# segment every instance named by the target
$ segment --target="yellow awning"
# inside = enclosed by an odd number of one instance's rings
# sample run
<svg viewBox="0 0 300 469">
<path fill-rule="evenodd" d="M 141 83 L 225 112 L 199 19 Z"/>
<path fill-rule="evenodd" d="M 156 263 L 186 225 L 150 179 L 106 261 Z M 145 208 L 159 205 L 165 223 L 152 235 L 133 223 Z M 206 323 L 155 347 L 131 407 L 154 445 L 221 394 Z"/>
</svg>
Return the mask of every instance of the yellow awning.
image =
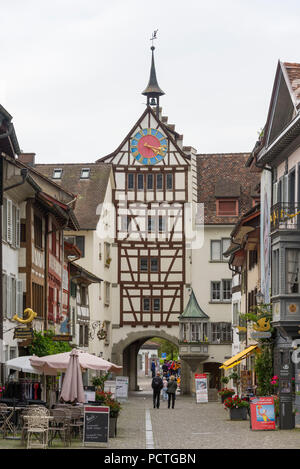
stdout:
<svg viewBox="0 0 300 469">
<path fill-rule="evenodd" d="M 249 346 L 249 347 L 245 349 L 241 352 L 224 362 L 219 368 L 228 369 L 233 367 L 240 363 L 241 360 L 245 358 L 249 355 L 254 352 L 254 350 L 258 347 L 257 343 L 256 345 Z"/>
</svg>

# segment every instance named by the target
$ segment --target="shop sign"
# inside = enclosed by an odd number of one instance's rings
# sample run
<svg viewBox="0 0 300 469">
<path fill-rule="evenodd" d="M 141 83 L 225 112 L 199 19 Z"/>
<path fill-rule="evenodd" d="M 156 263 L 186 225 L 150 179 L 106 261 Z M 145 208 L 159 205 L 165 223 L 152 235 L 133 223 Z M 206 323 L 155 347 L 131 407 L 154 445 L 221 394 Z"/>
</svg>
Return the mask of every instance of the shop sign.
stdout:
<svg viewBox="0 0 300 469">
<path fill-rule="evenodd" d="M 63 341 L 70 342 L 72 339 L 72 335 L 67 334 L 63 334 L 61 335 L 57 335 L 53 336 L 52 340 L 55 341 Z"/>
<path fill-rule="evenodd" d="M 199 403 L 204 403 L 208 402 L 208 394 L 207 375 L 205 374 L 195 374 L 195 380 L 196 398 L 196 402 Z"/>
<path fill-rule="evenodd" d="M 84 405 L 84 420 L 83 443 L 84 446 L 99 446 L 104 444 L 108 445 L 109 435 L 109 421 L 110 407 L 100 406 L 96 406 Z"/>
<path fill-rule="evenodd" d="M 14 334 L 13 339 L 33 339 L 33 328 L 23 327 L 16 327 L 14 330 Z"/>
<path fill-rule="evenodd" d="M 251 426 L 252 430 L 276 430 L 275 411 L 274 401 L 273 397 L 254 397 L 250 399 L 250 404 Z"/>
</svg>

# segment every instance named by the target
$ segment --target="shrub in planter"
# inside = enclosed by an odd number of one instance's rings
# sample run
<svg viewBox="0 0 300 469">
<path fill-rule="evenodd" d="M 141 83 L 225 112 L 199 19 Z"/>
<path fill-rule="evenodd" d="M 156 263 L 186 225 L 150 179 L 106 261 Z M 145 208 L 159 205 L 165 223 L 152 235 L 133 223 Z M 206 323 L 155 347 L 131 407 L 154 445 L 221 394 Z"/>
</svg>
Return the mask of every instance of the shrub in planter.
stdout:
<svg viewBox="0 0 300 469">
<path fill-rule="evenodd" d="M 230 413 L 230 419 L 233 420 L 247 420 L 248 409 L 249 407 L 249 402 L 240 398 L 237 394 L 236 396 L 225 399 L 224 404 L 226 410 L 229 409 Z"/>
</svg>

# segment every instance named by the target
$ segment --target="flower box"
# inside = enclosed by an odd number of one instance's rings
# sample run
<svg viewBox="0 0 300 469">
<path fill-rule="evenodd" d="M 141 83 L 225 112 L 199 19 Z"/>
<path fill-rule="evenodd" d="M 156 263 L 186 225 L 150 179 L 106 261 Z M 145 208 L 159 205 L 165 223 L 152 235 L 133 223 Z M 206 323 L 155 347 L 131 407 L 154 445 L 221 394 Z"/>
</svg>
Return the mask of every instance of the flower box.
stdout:
<svg viewBox="0 0 300 469">
<path fill-rule="evenodd" d="M 230 419 L 233 420 L 247 420 L 247 417 L 248 411 L 247 407 L 241 407 L 237 408 L 233 407 L 229 409 L 230 413 Z"/>
<path fill-rule="evenodd" d="M 111 417 L 110 415 L 109 422 L 109 438 L 112 438 L 116 437 L 117 433 L 117 417 Z"/>
</svg>

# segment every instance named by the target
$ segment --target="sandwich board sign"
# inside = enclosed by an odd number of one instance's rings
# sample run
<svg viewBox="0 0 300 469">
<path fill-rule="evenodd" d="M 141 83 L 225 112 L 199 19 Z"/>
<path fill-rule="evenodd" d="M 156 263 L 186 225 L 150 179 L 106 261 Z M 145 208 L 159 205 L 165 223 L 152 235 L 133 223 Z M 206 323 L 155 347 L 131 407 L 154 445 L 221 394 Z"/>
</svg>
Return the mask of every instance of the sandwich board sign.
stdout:
<svg viewBox="0 0 300 469">
<path fill-rule="evenodd" d="M 208 396 L 207 379 L 207 375 L 205 374 L 195 374 L 195 382 L 196 398 L 196 402 L 199 403 L 204 403 L 208 402 Z"/>
<path fill-rule="evenodd" d="M 117 376 L 116 379 L 115 398 L 121 400 L 127 400 L 128 398 L 128 391 L 129 377 L 121 376 Z"/>
<path fill-rule="evenodd" d="M 250 402 L 251 430 L 275 430 L 276 428 L 275 414 L 274 397 L 250 397 Z"/>
<path fill-rule="evenodd" d="M 84 446 L 103 446 L 103 444 L 108 444 L 109 436 L 109 423 L 110 407 L 106 406 L 100 406 L 84 405 L 84 420 L 83 443 Z"/>
</svg>

